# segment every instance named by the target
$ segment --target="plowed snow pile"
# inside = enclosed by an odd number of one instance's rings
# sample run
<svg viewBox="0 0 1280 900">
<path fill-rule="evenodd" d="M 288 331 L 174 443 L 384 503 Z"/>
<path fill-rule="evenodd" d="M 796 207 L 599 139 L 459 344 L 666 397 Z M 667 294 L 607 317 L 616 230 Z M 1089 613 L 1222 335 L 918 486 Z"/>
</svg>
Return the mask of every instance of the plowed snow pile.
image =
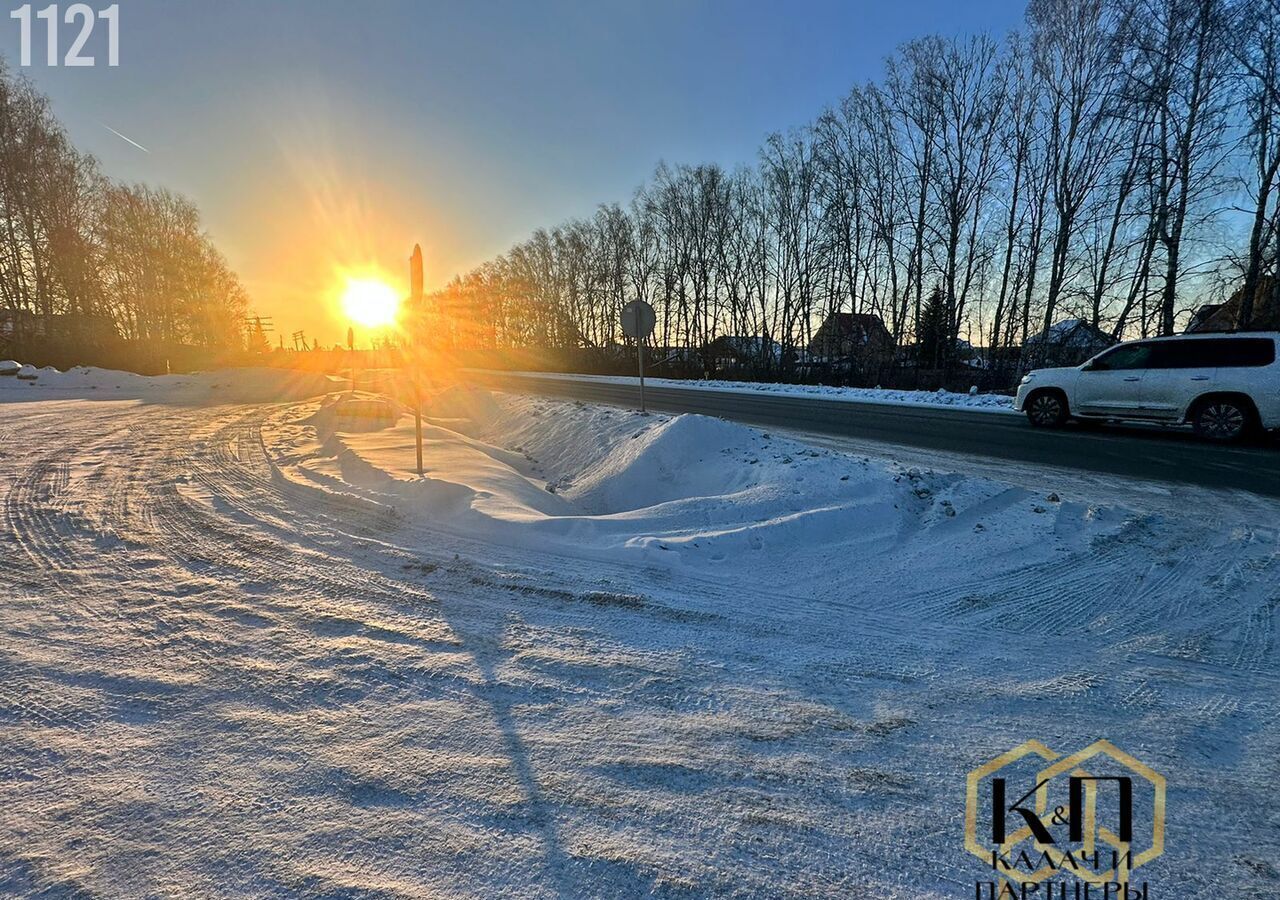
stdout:
<svg viewBox="0 0 1280 900">
<path fill-rule="evenodd" d="M 372 425 L 367 417 L 346 414 L 344 402 L 332 402 L 287 429 L 286 471 L 292 477 L 335 490 L 357 491 L 406 515 L 463 535 L 526 549 L 747 579 L 754 585 L 824 594 L 853 585 L 904 583 L 921 588 L 978 556 L 991 573 L 1048 559 L 1113 534 L 1131 517 L 1123 512 L 1038 495 L 990 480 L 926 472 L 813 448 L 749 427 L 701 416 L 643 416 L 630 411 L 451 387 L 427 403 L 424 425 L 424 477 L 415 475 L 414 426 L 410 415 Z"/>
</svg>

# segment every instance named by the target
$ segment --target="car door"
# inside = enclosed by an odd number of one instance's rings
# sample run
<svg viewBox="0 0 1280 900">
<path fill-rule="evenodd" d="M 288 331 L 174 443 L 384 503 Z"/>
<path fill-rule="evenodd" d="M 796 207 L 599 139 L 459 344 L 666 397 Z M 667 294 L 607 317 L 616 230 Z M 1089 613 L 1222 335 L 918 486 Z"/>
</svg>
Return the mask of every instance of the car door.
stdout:
<svg viewBox="0 0 1280 900">
<path fill-rule="evenodd" d="M 1194 338 L 1154 342 L 1146 374 L 1141 385 L 1142 407 L 1149 417 L 1164 420 L 1181 420 L 1191 402 L 1197 397 L 1211 390 L 1216 380 L 1219 360 L 1231 348 L 1222 346 L 1230 343 L 1230 339 Z"/>
<path fill-rule="evenodd" d="M 1076 413 L 1084 415 L 1126 417 L 1141 417 L 1142 385 L 1152 351 L 1152 342 L 1140 342 L 1118 346 L 1096 357 L 1082 368 L 1080 376 L 1077 380 L 1073 408 Z"/>
</svg>

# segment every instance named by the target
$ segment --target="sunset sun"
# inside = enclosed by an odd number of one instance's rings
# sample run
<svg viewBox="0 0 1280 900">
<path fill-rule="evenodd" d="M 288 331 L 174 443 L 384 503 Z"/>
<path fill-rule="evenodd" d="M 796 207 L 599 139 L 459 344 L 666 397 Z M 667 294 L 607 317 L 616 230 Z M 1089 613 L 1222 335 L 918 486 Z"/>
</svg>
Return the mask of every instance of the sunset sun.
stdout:
<svg viewBox="0 0 1280 900">
<path fill-rule="evenodd" d="M 386 282 L 375 278 L 348 278 L 341 299 L 344 315 L 350 320 L 360 325 L 371 328 L 383 327 L 394 324 L 399 307 L 400 299 L 398 292 Z"/>
</svg>

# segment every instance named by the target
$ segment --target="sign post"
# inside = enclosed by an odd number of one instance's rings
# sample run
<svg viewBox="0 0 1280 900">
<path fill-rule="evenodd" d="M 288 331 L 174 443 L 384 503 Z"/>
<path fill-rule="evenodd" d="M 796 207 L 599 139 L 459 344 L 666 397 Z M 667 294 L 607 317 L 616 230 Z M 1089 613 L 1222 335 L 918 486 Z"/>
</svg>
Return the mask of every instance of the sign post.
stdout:
<svg viewBox="0 0 1280 900">
<path fill-rule="evenodd" d="M 647 412 L 645 402 L 644 383 L 645 344 L 647 339 L 652 333 L 656 325 L 656 313 L 650 304 L 642 300 L 634 300 L 625 305 L 621 312 L 621 326 L 625 335 L 636 340 L 638 353 L 640 412 Z"/>
<path fill-rule="evenodd" d="M 645 339 L 641 338 L 638 342 L 639 391 L 640 409 L 642 413 L 646 413 L 644 382 Z"/>
<path fill-rule="evenodd" d="M 350 365 L 350 371 L 351 393 L 354 395 L 356 388 L 355 357 L 354 350 L 354 332 L 353 327 L 349 326 L 347 332 L 348 357 Z"/>
<path fill-rule="evenodd" d="M 412 353 L 411 359 L 414 394 L 415 431 L 417 473 L 420 477 L 424 475 L 423 454 L 421 378 L 423 344 L 425 337 L 423 325 L 421 320 L 424 300 L 424 267 L 423 254 L 419 244 L 415 244 L 410 260 L 410 312 L 414 326 L 410 338 Z"/>
<path fill-rule="evenodd" d="M 414 384 L 415 414 L 416 460 L 417 465 L 416 470 L 419 476 L 424 475 L 423 458 L 422 421 L 422 400 L 421 395 L 420 372 L 415 362 L 413 377 Z"/>
</svg>

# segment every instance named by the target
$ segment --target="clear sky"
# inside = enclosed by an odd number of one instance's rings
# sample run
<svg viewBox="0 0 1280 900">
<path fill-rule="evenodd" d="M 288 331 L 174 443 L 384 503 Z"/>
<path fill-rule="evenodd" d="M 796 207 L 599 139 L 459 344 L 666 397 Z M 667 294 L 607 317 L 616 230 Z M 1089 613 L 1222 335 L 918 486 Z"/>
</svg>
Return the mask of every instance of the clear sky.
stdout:
<svg viewBox="0 0 1280 900">
<path fill-rule="evenodd" d="M 168 187 L 197 201 L 209 231 L 244 280 L 259 314 L 273 315 L 282 332 L 300 328 L 335 343 L 346 329 L 330 312 L 339 269 L 378 269 L 407 283 L 407 257 L 415 241 L 425 250 L 430 288 L 507 249 L 536 227 L 591 213 L 599 202 L 626 201 L 659 162 L 750 162 L 766 133 L 803 124 L 857 83 L 879 77 L 884 57 L 905 40 L 926 34 L 1004 33 L 1022 23 L 1024 0 L 862 2 L 758 2 L 754 0 L 457 0 L 120 0 L 120 67 L 105 68 L 105 27 L 100 25 L 84 51 L 98 57 L 95 68 L 46 67 L 37 30 L 35 65 L 24 70 L 48 96 L 77 146 L 94 154 L 111 177 Z M 0 18 L 0 53 L 16 69 L 19 24 Z M 143 146 L 146 153 L 107 130 L 108 126 Z M 3 0 L 11 10 L 26 0 Z"/>
</svg>

